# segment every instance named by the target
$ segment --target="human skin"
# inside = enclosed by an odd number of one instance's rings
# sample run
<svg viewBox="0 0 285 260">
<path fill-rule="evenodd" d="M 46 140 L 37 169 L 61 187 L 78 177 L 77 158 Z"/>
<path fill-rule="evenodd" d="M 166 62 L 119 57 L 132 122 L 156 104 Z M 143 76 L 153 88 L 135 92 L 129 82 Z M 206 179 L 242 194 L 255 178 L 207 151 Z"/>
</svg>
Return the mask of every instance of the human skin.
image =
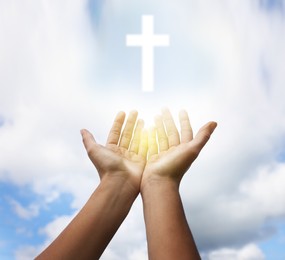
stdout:
<svg viewBox="0 0 285 260">
<path fill-rule="evenodd" d="M 137 111 L 131 111 L 123 131 L 122 128 L 125 118 L 125 113 L 121 112 L 118 113 L 111 129 L 105 146 L 97 144 L 92 134 L 86 130 L 81 131 L 83 142 L 90 159 L 98 171 L 100 178 L 100 183 L 85 205 L 72 221 L 48 248 L 43 251 L 36 259 L 99 259 L 108 244 L 127 215 L 134 201 L 139 193 L 142 173 L 146 162 L 147 148 L 147 133 L 143 129 L 143 120 L 137 120 Z"/>
<path fill-rule="evenodd" d="M 112 126 L 105 146 L 98 144 L 91 133 L 85 129 L 81 131 L 83 142 L 90 159 L 96 168 L 100 177 L 100 183 L 84 206 L 72 221 L 55 240 L 35 259 L 99 259 L 108 244 L 127 215 L 137 195 L 141 192 L 143 203 L 149 255 L 150 259 L 200 259 L 197 249 L 185 216 L 179 193 L 179 185 L 183 176 L 208 140 L 216 126 L 215 122 L 210 122 L 200 129 L 194 139 L 187 113 L 183 110 L 180 114 L 181 134 L 181 140 L 169 110 L 163 110 L 162 115 L 155 119 L 156 128 L 151 128 L 148 134 L 143 128 L 143 120 L 137 120 L 137 111 L 131 111 L 123 131 L 122 127 L 125 120 L 125 113 L 119 111 Z"/>
<path fill-rule="evenodd" d="M 209 139 L 217 124 L 214 122 L 209 122 L 200 129 L 194 139 L 188 115 L 186 111 L 180 111 L 179 118 L 181 129 L 181 141 L 179 134 L 169 110 L 164 109 L 161 116 L 155 118 L 155 127 L 149 131 L 149 147 L 148 160 L 142 177 L 141 186 L 141 191 L 146 229 L 149 259 L 153 260 L 160 259 L 168 260 L 177 259 L 200 259 L 199 253 L 187 222 L 184 211 L 179 192 L 179 186 L 182 178 Z"/>
</svg>

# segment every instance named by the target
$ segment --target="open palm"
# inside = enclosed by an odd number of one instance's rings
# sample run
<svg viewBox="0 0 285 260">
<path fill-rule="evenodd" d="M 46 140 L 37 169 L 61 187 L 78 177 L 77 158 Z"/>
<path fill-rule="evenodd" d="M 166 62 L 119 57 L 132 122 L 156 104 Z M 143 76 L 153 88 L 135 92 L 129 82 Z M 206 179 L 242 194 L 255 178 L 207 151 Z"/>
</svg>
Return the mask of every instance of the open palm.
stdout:
<svg viewBox="0 0 285 260">
<path fill-rule="evenodd" d="M 125 112 L 119 112 L 115 119 L 107 140 L 106 146 L 102 146 L 96 142 L 92 134 L 86 130 L 82 130 L 83 141 L 89 157 L 98 171 L 101 179 L 107 177 L 114 177 L 125 178 L 137 189 L 139 189 L 142 174 L 146 163 L 147 145 L 147 135 L 143 128 L 144 124 L 142 120 L 138 120 L 136 125 L 137 111 L 132 111 L 129 116 L 122 132 L 122 127 L 125 120 Z"/>
<path fill-rule="evenodd" d="M 197 157 L 201 150 L 207 142 L 215 128 L 217 124 L 214 122 L 210 122 L 202 127 L 194 138 L 188 115 L 186 111 L 180 111 L 179 118 L 181 129 L 181 141 L 180 136 L 170 112 L 166 109 L 164 109 L 161 116 L 157 116 L 155 120 L 156 128 L 151 129 L 149 133 L 149 150 L 148 159 L 143 176 L 142 185 L 146 182 L 154 179 L 158 180 L 163 179 L 168 179 L 173 180 L 179 184 L 184 174 L 188 169 Z"/>
</svg>

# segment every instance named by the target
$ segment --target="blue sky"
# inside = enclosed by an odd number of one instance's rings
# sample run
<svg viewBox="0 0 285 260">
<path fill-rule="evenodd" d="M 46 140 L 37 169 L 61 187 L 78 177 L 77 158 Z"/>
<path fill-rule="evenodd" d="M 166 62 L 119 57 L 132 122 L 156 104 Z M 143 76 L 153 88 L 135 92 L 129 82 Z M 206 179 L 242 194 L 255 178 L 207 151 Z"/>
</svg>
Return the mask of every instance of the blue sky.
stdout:
<svg viewBox="0 0 285 260">
<path fill-rule="evenodd" d="M 53 240 L 79 210 L 95 188 L 99 180 L 96 172 L 85 153 L 79 132 L 81 128 L 91 129 L 99 143 L 104 143 L 114 116 L 119 109 L 127 112 L 135 108 L 149 126 L 161 107 L 168 106 L 175 116 L 182 107 L 188 110 L 195 132 L 205 121 L 216 120 L 219 126 L 209 143 L 182 181 L 181 192 L 187 217 L 204 260 L 229 259 L 239 260 L 260 259 L 285 259 L 285 141 L 284 101 L 285 29 L 284 0 L 223 1 L 219 0 L 198 1 L 192 0 L 162 1 L 104 0 L 34 1 L 29 2 L 0 0 L 0 158 L 0 259 L 31 259 Z M 170 35 L 170 47 L 155 49 L 155 78 L 154 91 L 150 93 L 141 92 L 141 49 L 126 47 L 126 34 L 137 34 L 141 32 L 141 17 L 145 14 L 154 15 L 154 32 Z M 138 198 L 128 217 L 109 246 L 102 258 L 107 260 L 128 259 L 146 259 L 146 242 L 141 202 Z"/>
<path fill-rule="evenodd" d="M 279 12 L 283 12 L 284 10 L 284 1 L 280 0 L 260 0 L 259 2 L 262 9 L 263 7 L 266 11 L 270 11 L 269 12 L 274 10 Z"/>
<path fill-rule="evenodd" d="M 1 197 L 1 237 L 0 239 L 3 243 L 0 248 L 1 255 L 1 259 L 14 259 L 15 249 L 27 245 L 40 246 L 45 240 L 45 236 L 40 233 L 39 231 L 43 225 L 52 221 L 57 217 L 63 214 L 71 214 L 75 212 L 69 206 L 72 200 L 71 195 L 63 194 L 53 202 L 43 206 L 33 216 L 27 213 L 25 214 L 18 209 L 13 202 L 18 202 L 23 209 L 29 208 L 30 203 L 37 203 L 41 206 L 43 198 L 34 193 L 31 188 L 27 186 L 21 187 L 5 182 L 0 183 Z"/>
<path fill-rule="evenodd" d="M 283 259 L 285 256 L 284 248 L 285 238 L 285 228 L 284 221 L 281 220 L 280 223 L 279 222 L 276 226 L 276 222 L 274 225 L 276 229 L 276 231 L 275 233 L 270 240 L 266 240 L 266 241 L 260 243 L 260 245 L 263 251 L 269 260 L 270 259 Z"/>
</svg>

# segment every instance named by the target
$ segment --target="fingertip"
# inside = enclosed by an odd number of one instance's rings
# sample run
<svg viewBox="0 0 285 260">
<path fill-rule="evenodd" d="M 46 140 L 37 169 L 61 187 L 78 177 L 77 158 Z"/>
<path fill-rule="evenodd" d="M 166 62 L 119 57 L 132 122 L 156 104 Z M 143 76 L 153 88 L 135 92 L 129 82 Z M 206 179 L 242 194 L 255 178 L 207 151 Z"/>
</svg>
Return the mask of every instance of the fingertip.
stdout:
<svg viewBox="0 0 285 260">
<path fill-rule="evenodd" d="M 134 109 L 130 111 L 130 116 L 131 114 L 137 116 L 138 115 L 138 111 Z"/>
<path fill-rule="evenodd" d="M 81 135 L 83 136 L 90 133 L 87 129 L 81 129 L 80 132 Z"/>
<path fill-rule="evenodd" d="M 213 133 L 217 126 L 218 125 L 217 122 L 213 121 L 211 123 L 210 121 L 211 133 Z"/>
<path fill-rule="evenodd" d="M 120 111 L 118 112 L 116 117 L 120 117 L 119 118 L 127 116 L 126 115 L 126 113 L 124 111 Z"/>
<path fill-rule="evenodd" d="M 179 111 L 179 117 L 180 119 L 187 118 L 188 118 L 188 114 L 186 110 L 183 109 Z"/>
<path fill-rule="evenodd" d="M 154 122 L 157 123 L 162 121 L 162 116 L 160 115 L 156 115 L 154 118 Z"/>
<path fill-rule="evenodd" d="M 186 113 L 187 115 L 187 111 L 185 109 L 181 109 L 179 112 L 179 114 L 185 114 Z"/>
<path fill-rule="evenodd" d="M 172 114 L 169 109 L 165 107 L 166 108 L 163 108 L 161 112 L 162 112 L 161 117 L 164 122 L 166 119 L 170 119 L 173 120 L 173 118 Z"/>
<path fill-rule="evenodd" d="M 161 114 L 168 113 L 169 111 L 168 107 L 162 107 L 161 112 L 163 113 Z"/>
<path fill-rule="evenodd" d="M 137 124 L 138 125 L 140 125 L 143 129 L 144 125 L 144 120 L 142 119 L 138 119 Z"/>
<path fill-rule="evenodd" d="M 123 111 L 119 111 L 116 115 L 114 121 L 114 122 L 118 122 L 119 124 L 123 125 L 124 121 L 125 121 L 126 113 Z"/>
<path fill-rule="evenodd" d="M 138 111 L 134 110 L 131 110 L 128 115 L 128 120 L 131 120 L 131 122 L 135 123 L 137 119 L 138 115 Z"/>
<path fill-rule="evenodd" d="M 95 142 L 95 138 L 94 138 L 93 134 L 86 129 L 81 129 L 80 132 L 82 136 L 84 142 L 85 141 L 91 139 Z"/>
</svg>

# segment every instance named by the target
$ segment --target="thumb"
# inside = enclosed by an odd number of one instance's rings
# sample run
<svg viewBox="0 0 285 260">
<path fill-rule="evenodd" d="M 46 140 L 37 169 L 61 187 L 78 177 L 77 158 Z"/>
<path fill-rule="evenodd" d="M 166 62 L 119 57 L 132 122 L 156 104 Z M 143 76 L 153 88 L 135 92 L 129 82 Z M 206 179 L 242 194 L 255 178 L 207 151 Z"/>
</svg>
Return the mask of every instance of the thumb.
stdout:
<svg viewBox="0 0 285 260">
<path fill-rule="evenodd" d="M 210 122 L 208 123 L 202 127 L 200 129 L 193 140 L 194 145 L 197 147 L 198 153 L 199 153 L 208 141 L 209 140 L 211 135 L 214 131 L 217 126 L 217 123 L 215 122 Z"/>
<path fill-rule="evenodd" d="M 83 129 L 79 132 L 81 133 L 84 146 L 88 154 L 89 152 L 90 154 L 92 147 L 97 144 L 94 137 L 93 136 L 88 130 L 84 129 Z"/>
</svg>

